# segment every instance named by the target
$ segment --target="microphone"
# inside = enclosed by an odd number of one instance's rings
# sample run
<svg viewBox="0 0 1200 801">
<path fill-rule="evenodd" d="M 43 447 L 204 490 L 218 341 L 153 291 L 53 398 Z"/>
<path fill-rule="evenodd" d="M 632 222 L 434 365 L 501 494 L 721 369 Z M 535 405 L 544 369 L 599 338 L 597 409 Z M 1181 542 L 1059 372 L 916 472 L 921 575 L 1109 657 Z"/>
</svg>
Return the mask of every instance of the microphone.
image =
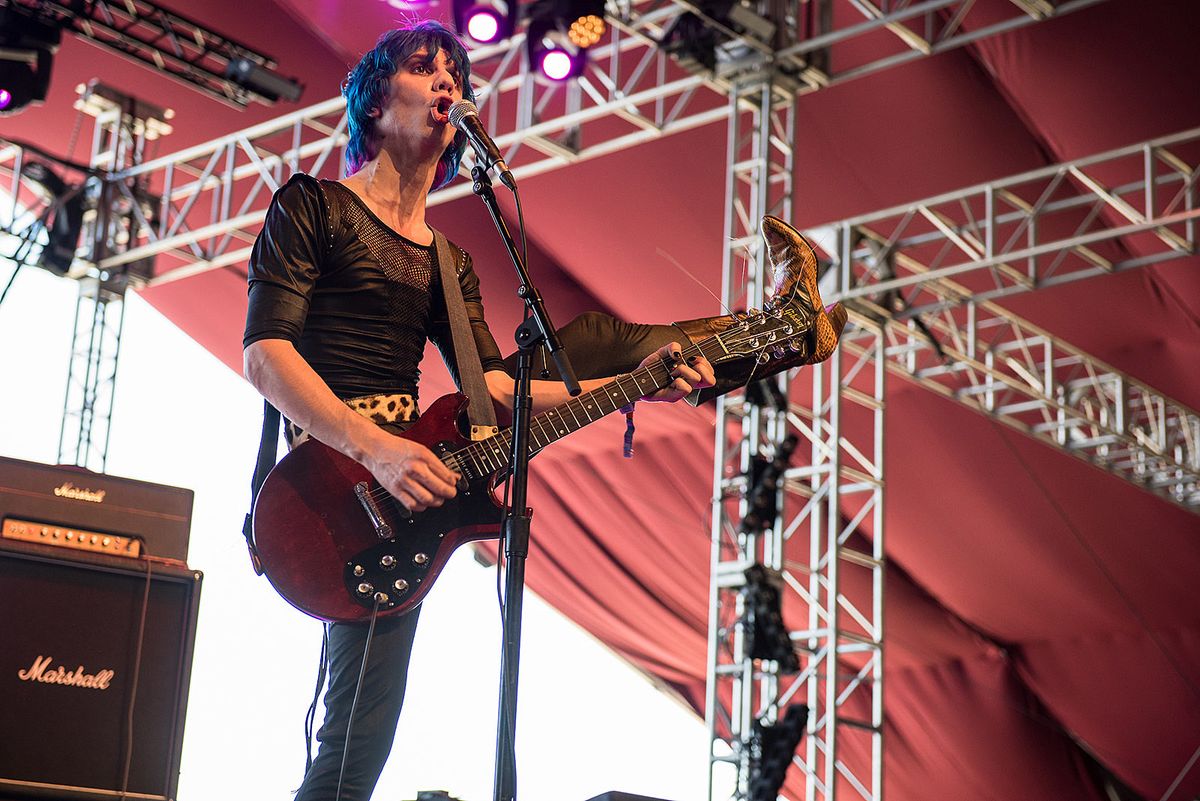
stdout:
<svg viewBox="0 0 1200 801">
<path fill-rule="evenodd" d="M 464 99 L 452 104 L 448 111 L 449 121 L 452 126 L 466 134 L 479 160 L 494 165 L 497 169 L 500 180 L 514 192 L 516 188 L 514 177 L 504 161 L 497 147 L 486 131 L 478 115 L 478 110 L 474 103 Z"/>
</svg>

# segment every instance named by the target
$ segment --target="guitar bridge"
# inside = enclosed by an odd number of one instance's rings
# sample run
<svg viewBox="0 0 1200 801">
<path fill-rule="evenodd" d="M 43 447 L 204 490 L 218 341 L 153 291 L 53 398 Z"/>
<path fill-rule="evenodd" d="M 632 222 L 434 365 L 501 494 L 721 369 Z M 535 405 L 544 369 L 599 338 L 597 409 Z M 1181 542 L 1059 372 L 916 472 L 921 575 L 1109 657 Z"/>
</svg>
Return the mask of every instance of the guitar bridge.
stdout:
<svg viewBox="0 0 1200 801">
<path fill-rule="evenodd" d="M 363 507 L 377 536 L 381 539 L 390 539 L 393 535 L 391 526 L 385 521 L 379 508 L 377 500 L 370 493 L 368 483 L 364 481 L 354 484 L 354 490 L 355 496 Z"/>
</svg>

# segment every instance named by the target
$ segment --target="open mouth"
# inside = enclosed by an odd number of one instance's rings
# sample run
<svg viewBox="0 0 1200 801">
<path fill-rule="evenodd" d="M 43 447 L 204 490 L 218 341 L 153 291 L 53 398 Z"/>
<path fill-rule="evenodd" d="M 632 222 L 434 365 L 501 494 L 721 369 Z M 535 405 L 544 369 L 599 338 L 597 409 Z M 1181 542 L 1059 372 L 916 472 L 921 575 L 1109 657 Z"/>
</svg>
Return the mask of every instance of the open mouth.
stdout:
<svg viewBox="0 0 1200 801">
<path fill-rule="evenodd" d="M 439 98 L 432 107 L 431 113 L 434 120 L 439 123 L 444 124 L 449 121 L 448 113 L 453 101 L 449 98 Z"/>
</svg>

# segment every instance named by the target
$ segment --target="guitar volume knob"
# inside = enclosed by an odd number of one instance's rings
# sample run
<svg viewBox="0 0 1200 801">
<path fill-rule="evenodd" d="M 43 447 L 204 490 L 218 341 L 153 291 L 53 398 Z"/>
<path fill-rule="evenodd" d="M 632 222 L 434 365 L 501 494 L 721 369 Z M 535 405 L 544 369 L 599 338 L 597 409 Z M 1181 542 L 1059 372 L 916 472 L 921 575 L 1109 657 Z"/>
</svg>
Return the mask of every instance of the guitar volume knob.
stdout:
<svg viewBox="0 0 1200 801">
<path fill-rule="evenodd" d="M 353 568 L 353 575 L 356 577 L 361 577 L 365 574 L 365 570 L 362 565 L 355 565 Z"/>
<path fill-rule="evenodd" d="M 423 565 L 427 563 L 429 558 L 427 554 L 423 553 L 416 553 L 413 558 L 413 562 L 418 565 Z"/>
<path fill-rule="evenodd" d="M 403 579 L 399 579 L 394 582 L 393 586 L 395 590 L 401 593 L 406 592 L 408 588 L 408 582 Z"/>
<path fill-rule="evenodd" d="M 374 591 L 373 585 L 369 582 L 362 582 L 357 587 L 358 593 L 365 596 L 371 595 Z"/>
<path fill-rule="evenodd" d="M 390 554 L 385 554 L 380 559 L 380 566 L 385 570 L 392 570 L 396 565 L 396 557 Z"/>
</svg>

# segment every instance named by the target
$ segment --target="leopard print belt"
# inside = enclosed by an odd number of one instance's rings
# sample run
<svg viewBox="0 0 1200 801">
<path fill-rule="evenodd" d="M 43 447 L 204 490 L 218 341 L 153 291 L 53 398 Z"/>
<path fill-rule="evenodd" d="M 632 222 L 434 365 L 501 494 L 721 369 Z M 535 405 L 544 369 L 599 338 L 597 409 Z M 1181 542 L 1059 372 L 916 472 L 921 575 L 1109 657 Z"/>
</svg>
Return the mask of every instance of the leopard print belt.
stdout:
<svg viewBox="0 0 1200 801">
<path fill-rule="evenodd" d="M 378 424 L 388 424 L 409 423 L 415 420 L 419 415 L 416 399 L 408 394 L 378 394 L 345 399 L 344 401 L 351 409 Z M 309 438 L 309 434 L 289 420 L 285 422 L 284 433 L 289 450 L 301 444 Z"/>
</svg>

